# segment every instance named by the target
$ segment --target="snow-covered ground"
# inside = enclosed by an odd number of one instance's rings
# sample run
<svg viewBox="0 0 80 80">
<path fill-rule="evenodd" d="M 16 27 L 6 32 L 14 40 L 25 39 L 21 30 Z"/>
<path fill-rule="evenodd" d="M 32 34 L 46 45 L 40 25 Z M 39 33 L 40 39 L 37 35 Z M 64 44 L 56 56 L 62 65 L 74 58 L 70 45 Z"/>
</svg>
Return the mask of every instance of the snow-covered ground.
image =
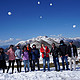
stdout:
<svg viewBox="0 0 80 80">
<path fill-rule="evenodd" d="M 11 68 L 9 72 L 9 73 L 2 73 L 2 69 L 0 72 L 0 80 L 80 80 L 80 69 L 78 66 L 76 70 L 77 71 L 69 71 L 71 70 L 66 71 L 62 71 L 58 72 L 54 71 L 54 68 L 51 68 L 51 71 L 42 72 L 44 71 L 40 70 L 42 71 L 36 71 L 32 72 L 34 71 L 30 72 L 25 73 L 24 70 L 24 68 L 21 73 L 8 74 L 12 71 L 11 70 Z M 16 72 L 16 69 L 13 71 Z"/>
<path fill-rule="evenodd" d="M 10 74 L 12 70 L 10 67 L 9 73 L 6 73 L 6 70 L 4 74 L 1 69 L 0 72 L 0 80 L 80 80 L 80 62 L 76 67 L 76 71 L 69 71 L 71 70 L 65 71 L 67 70 L 63 71 L 62 70 L 58 72 L 54 71 L 55 70 L 54 67 L 50 68 L 51 71 L 49 71 L 43 72 L 43 69 L 42 69 L 39 71 L 38 72 L 36 67 L 36 71 L 32 72 L 34 71 L 32 71 L 26 73 L 24 72 L 24 68 L 22 68 L 22 72 L 21 73 L 17 73 L 17 69 L 15 67 L 14 72 L 14 74 Z M 53 62 L 52 55 L 50 58 L 50 62 Z M 42 63 L 42 59 L 40 59 L 40 63 Z M 79 60 L 80 58 L 80 53 L 78 58 Z M 59 57 L 59 59 L 61 63 L 61 59 Z M 80 50 L 78 50 L 78 54 L 80 51 Z M 62 66 L 59 67 L 62 69 Z"/>
<path fill-rule="evenodd" d="M 63 71 L 62 70 L 58 72 L 53 70 L 55 70 L 55 68 L 53 67 L 49 69 L 52 71 L 47 71 L 46 69 L 46 72 L 43 72 L 43 68 L 40 69 L 40 71 L 37 71 L 37 67 L 36 70 L 34 72 L 32 71 L 26 73 L 25 74 L 24 69 L 23 67 L 21 73 L 18 73 L 16 68 L 14 68 L 14 73 L 13 74 L 9 74 L 13 71 L 12 70 L 10 67 L 9 73 L 6 73 L 7 70 L 6 69 L 4 74 L 1 69 L 0 72 L 0 80 L 80 80 L 80 62 L 76 67 L 76 71 L 69 71 L 71 70 L 65 71 L 67 70 Z M 60 69 L 62 69 L 62 66 L 60 66 Z"/>
</svg>

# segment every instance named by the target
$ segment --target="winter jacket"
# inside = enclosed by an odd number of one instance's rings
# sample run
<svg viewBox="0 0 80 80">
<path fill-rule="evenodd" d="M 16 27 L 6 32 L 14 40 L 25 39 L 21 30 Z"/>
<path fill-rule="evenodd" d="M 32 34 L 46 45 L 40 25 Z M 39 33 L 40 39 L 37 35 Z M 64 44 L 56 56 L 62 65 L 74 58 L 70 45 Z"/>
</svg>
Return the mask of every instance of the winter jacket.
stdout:
<svg viewBox="0 0 80 80">
<path fill-rule="evenodd" d="M 15 52 L 15 56 L 17 56 L 16 59 L 22 59 L 21 56 L 21 50 L 19 49 L 18 48 Z"/>
<path fill-rule="evenodd" d="M 57 47 L 53 48 L 55 49 L 51 48 L 50 54 L 51 52 L 53 57 L 58 57 L 59 53 L 58 55 L 59 51 Z"/>
<path fill-rule="evenodd" d="M 73 54 L 74 58 L 76 56 L 78 56 L 77 49 L 75 45 L 72 45 L 73 50 Z M 72 57 L 71 46 L 69 44 L 68 49 L 68 53 L 69 57 Z"/>
<path fill-rule="evenodd" d="M 39 49 L 35 48 L 33 48 L 31 52 L 32 56 L 32 60 L 38 60 L 36 59 L 40 58 L 40 54 Z"/>
<path fill-rule="evenodd" d="M 1 53 L 0 58 L 0 60 L 5 60 L 5 53 L 4 52 L 0 52 Z"/>
<path fill-rule="evenodd" d="M 65 56 L 67 53 L 67 46 L 68 45 L 64 44 L 59 46 L 60 56 Z"/>
<path fill-rule="evenodd" d="M 45 46 L 45 51 L 44 51 L 44 48 L 42 47 L 40 48 L 40 52 L 42 53 L 42 58 L 44 58 L 44 57 L 49 57 L 49 52 L 51 51 L 49 49 L 47 46 Z M 46 52 L 46 53 L 45 53 Z"/>
<path fill-rule="evenodd" d="M 29 54 L 27 50 L 22 53 L 23 59 L 24 60 L 29 60 Z"/>
<path fill-rule="evenodd" d="M 27 50 L 29 54 L 29 59 L 32 59 L 31 48 L 32 47 L 28 48 L 27 46 Z"/>
<path fill-rule="evenodd" d="M 7 52 L 7 53 L 9 56 L 9 60 L 15 60 L 15 51 L 13 49 L 9 49 Z"/>
</svg>

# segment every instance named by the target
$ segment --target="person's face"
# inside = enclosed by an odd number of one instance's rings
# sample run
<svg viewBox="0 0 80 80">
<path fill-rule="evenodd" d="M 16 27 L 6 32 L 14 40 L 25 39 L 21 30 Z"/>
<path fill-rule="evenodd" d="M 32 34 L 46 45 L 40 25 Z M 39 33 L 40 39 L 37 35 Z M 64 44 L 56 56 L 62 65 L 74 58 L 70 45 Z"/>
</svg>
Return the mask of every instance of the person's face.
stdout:
<svg viewBox="0 0 80 80">
<path fill-rule="evenodd" d="M 44 44 L 42 44 L 42 47 L 44 47 Z"/>
<path fill-rule="evenodd" d="M 16 48 L 19 49 L 19 47 Z"/>
<path fill-rule="evenodd" d="M 27 45 L 27 47 L 30 47 L 30 45 Z"/>
<path fill-rule="evenodd" d="M 33 46 L 33 48 L 36 48 L 36 46 Z"/>
<path fill-rule="evenodd" d="M 74 43 L 69 43 L 71 45 Z"/>
<path fill-rule="evenodd" d="M 10 48 L 11 49 L 13 49 L 12 45 Z"/>
<path fill-rule="evenodd" d="M 52 47 L 55 47 L 54 43 L 53 45 L 52 43 Z"/>
<path fill-rule="evenodd" d="M 3 52 L 2 48 L 0 51 Z"/>
<path fill-rule="evenodd" d="M 26 50 L 26 48 L 23 49 Z"/>
</svg>

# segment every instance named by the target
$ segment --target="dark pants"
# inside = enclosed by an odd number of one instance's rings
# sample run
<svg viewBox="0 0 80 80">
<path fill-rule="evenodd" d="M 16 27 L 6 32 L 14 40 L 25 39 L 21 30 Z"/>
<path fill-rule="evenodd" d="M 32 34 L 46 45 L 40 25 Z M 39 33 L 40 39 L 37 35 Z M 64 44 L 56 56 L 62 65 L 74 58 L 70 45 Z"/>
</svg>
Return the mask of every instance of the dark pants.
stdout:
<svg viewBox="0 0 80 80">
<path fill-rule="evenodd" d="M 17 71 L 20 72 L 21 72 L 21 63 L 20 59 L 16 59 L 17 67 Z M 20 68 L 20 69 L 19 70 L 19 68 Z"/>
<path fill-rule="evenodd" d="M 54 64 L 55 66 L 55 70 L 57 70 L 55 71 L 60 70 L 59 60 L 58 57 L 53 57 Z"/>
<path fill-rule="evenodd" d="M 63 70 L 65 70 L 65 66 L 64 61 L 64 59 L 66 63 L 66 67 L 68 71 L 68 63 L 67 56 L 62 56 L 61 60 L 62 58 L 62 62 Z"/>
<path fill-rule="evenodd" d="M 29 60 L 31 69 L 32 72 L 32 60 L 33 59 Z"/>
<path fill-rule="evenodd" d="M 12 74 L 14 70 L 14 64 L 15 60 L 9 60 L 9 65 L 7 70 L 7 74 L 11 66 L 11 62 L 12 64 Z"/>
<path fill-rule="evenodd" d="M 35 60 L 32 60 L 33 66 L 32 64 L 32 69 L 34 72 L 35 68 L 35 63 L 37 63 L 38 70 L 40 70 L 39 61 L 39 59 Z"/>
<path fill-rule="evenodd" d="M 5 69 L 7 69 L 6 62 L 4 59 L 4 63 Z"/>
<path fill-rule="evenodd" d="M 3 69 L 3 74 L 5 71 L 5 60 L 0 60 L 0 69 Z"/>
</svg>

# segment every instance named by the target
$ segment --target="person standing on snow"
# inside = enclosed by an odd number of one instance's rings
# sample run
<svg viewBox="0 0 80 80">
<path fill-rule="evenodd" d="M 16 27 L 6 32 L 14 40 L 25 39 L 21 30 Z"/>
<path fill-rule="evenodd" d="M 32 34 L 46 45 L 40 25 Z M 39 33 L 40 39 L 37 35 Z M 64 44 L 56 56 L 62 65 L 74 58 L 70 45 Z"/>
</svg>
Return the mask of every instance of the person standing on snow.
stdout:
<svg viewBox="0 0 80 80">
<path fill-rule="evenodd" d="M 31 70 L 32 72 L 32 57 L 30 44 L 27 44 L 27 50 L 29 54 L 29 59 Z"/>
<path fill-rule="evenodd" d="M 60 54 L 62 61 L 63 70 L 65 70 L 65 66 L 64 61 L 65 59 L 66 65 L 66 69 L 68 70 L 69 69 L 68 66 L 68 58 L 67 60 L 68 56 L 67 49 L 67 45 L 63 43 L 65 42 L 62 40 L 61 39 L 59 47 L 60 53 Z"/>
<path fill-rule="evenodd" d="M 2 48 L 0 48 L 0 69 L 3 69 L 3 73 L 5 73 L 5 65 L 6 67 L 5 56 L 4 49 Z"/>
<path fill-rule="evenodd" d="M 50 53 L 51 54 L 52 53 L 54 65 L 55 65 L 55 71 L 60 71 L 60 67 L 58 55 L 60 54 L 58 54 L 59 52 L 58 48 L 55 46 L 55 43 L 53 43 L 52 46 Z"/>
<path fill-rule="evenodd" d="M 39 49 L 37 49 L 35 44 L 33 44 L 31 53 L 32 55 L 32 60 L 33 64 L 32 67 L 34 72 L 35 68 L 35 63 L 37 63 L 38 70 L 40 70 L 39 62 L 40 54 Z"/>
<path fill-rule="evenodd" d="M 49 53 L 50 51 L 48 47 L 46 46 L 44 46 L 43 42 L 41 45 L 40 52 L 42 53 L 43 63 L 43 71 L 45 72 L 46 71 L 45 66 L 46 68 L 46 62 L 47 60 L 48 71 L 50 71 L 50 67 L 49 60 L 50 62 L 49 57 Z"/>
<path fill-rule="evenodd" d="M 22 55 L 24 66 L 25 73 L 26 72 L 29 72 L 29 52 L 28 54 L 27 47 L 25 45 L 23 48 L 24 53 L 23 51 Z M 27 68 L 28 70 L 26 71 L 26 65 L 27 63 Z"/>
<path fill-rule="evenodd" d="M 15 46 L 11 45 L 10 44 L 10 48 L 7 52 L 7 53 L 9 56 L 9 65 L 7 70 L 7 74 L 11 66 L 11 62 L 12 64 L 12 75 L 14 70 L 15 57 L 15 50 L 12 48 Z"/>
<path fill-rule="evenodd" d="M 17 50 L 15 52 L 16 61 L 17 65 L 17 71 L 20 72 L 21 72 L 21 59 L 22 61 L 21 55 L 21 51 L 19 46 L 17 46 Z M 20 69 L 19 70 L 19 68 L 20 68 Z"/>
<path fill-rule="evenodd" d="M 72 61 L 73 59 L 74 70 L 76 70 L 76 59 L 78 56 L 77 49 L 75 45 L 74 46 L 72 39 L 70 42 L 69 40 L 68 52 L 69 57 L 70 69 L 72 72 Z"/>
</svg>

